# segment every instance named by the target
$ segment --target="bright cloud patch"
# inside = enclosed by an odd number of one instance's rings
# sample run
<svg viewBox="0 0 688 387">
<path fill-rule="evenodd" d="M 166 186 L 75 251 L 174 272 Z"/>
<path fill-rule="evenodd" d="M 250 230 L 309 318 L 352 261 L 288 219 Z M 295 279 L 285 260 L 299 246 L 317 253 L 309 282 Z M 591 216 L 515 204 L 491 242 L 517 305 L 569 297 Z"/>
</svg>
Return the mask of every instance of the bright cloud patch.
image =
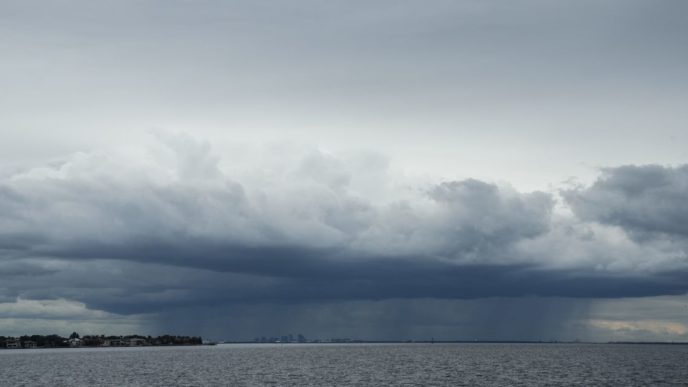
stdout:
<svg viewBox="0 0 688 387">
<path fill-rule="evenodd" d="M 146 317 L 142 315 L 123 316 L 99 310 L 90 309 L 82 302 L 61 299 L 49 300 L 36 300 L 18 299 L 14 302 L 0 303 L 0 328 L 5 335 L 20 335 L 40 333 L 55 333 L 66 335 L 76 330 L 84 333 L 101 334 L 110 332 L 124 334 L 142 331 Z"/>
<path fill-rule="evenodd" d="M 620 332 L 635 333 L 638 331 L 643 331 L 660 335 L 673 335 L 678 336 L 688 334 L 688 327 L 682 323 L 667 321 L 652 320 L 630 321 L 591 320 L 587 322 L 594 327 Z"/>
<path fill-rule="evenodd" d="M 108 319 L 113 317 L 113 315 L 104 311 L 88 309 L 84 303 L 62 299 L 52 300 L 33 300 L 18 299 L 14 303 L 0 303 L 0 316 L 14 318 L 46 318 L 69 319 Z"/>
</svg>

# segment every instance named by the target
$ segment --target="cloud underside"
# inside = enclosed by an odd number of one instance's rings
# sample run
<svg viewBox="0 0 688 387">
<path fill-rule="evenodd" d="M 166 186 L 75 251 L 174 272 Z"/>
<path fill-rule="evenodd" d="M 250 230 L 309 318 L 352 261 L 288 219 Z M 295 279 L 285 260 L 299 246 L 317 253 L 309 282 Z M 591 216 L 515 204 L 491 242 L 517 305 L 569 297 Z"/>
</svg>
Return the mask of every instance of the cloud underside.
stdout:
<svg viewBox="0 0 688 387">
<path fill-rule="evenodd" d="M 377 300 L 401 298 L 425 298 L 466 299 L 499 296 L 623 297 L 682 294 L 688 291 L 688 200 L 688 167 L 632 166 L 605 169 L 593 185 L 562 190 L 559 195 L 540 192 L 522 193 L 507 185 L 474 180 L 430 181 L 403 175 L 378 154 L 335 155 L 315 149 L 273 146 L 243 164 L 235 158 L 214 155 L 208 145 L 183 135 L 158 134 L 159 142 L 144 150 L 81 153 L 55 163 L 5 174 L 0 183 L 0 291 L 5 300 L 60 298 L 81 301 L 105 310 L 129 314 L 171 305 L 344 300 Z"/>
</svg>

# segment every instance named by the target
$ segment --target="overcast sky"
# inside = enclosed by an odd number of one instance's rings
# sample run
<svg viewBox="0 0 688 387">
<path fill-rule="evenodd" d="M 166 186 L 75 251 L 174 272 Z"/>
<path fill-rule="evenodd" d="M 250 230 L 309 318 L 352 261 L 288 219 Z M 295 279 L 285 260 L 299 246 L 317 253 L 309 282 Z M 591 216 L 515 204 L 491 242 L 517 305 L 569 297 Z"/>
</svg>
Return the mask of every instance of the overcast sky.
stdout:
<svg viewBox="0 0 688 387">
<path fill-rule="evenodd" d="M 146 1 L 0 1 L 0 334 L 49 333 L 174 333 L 236 339 L 301 332 L 312 337 L 346 336 L 373 339 L 483 339 L 688 340 L 688 110 L 688 3 L 681 1 Z"/>
</svg>

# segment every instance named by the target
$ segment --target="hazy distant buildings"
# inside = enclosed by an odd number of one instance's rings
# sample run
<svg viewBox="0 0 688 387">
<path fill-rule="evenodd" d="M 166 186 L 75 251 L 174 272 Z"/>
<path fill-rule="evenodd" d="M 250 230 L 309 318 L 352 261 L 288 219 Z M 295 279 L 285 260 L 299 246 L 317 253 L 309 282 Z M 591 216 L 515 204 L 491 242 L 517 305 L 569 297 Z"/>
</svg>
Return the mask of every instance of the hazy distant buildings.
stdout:
<svg viewBox="0 0 688 387">
<path fill-rule="evenodd" d="M 285 335 L 277 337 L 277 336 L 266 337 L 266 336 L 257 337 L 252 340 L 256 343 L 307 343 L 308 341 L 304 335 L 299 333 L 296 337 L 292 334 Z"/>
</svg>

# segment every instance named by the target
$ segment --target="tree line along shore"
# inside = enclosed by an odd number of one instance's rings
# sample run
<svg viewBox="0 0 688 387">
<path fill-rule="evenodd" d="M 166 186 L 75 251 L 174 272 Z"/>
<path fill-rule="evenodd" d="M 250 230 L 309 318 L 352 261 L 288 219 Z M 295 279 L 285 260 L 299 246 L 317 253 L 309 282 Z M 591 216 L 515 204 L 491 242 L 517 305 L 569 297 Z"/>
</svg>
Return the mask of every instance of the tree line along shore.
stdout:
<svg viewBox="0 0 688 387">
<path fill-rule="evenodd" d="M 16 337 L 4 336 L 0 336 L 0 349 L 21 349 L 44 348 L 93 347 L 126 347 L 149 346 L 196 345 L 202 345 L 203 341 L 201 337 L 195 336 L 187 336 L 165 335 L 158 336 L 128 335 L 123 336 L 89 335 L 81 336 L 75 332 L 68 337 L 63 337 L 55 334 L 47 335 L 27 335 Z"/>
</svg>

